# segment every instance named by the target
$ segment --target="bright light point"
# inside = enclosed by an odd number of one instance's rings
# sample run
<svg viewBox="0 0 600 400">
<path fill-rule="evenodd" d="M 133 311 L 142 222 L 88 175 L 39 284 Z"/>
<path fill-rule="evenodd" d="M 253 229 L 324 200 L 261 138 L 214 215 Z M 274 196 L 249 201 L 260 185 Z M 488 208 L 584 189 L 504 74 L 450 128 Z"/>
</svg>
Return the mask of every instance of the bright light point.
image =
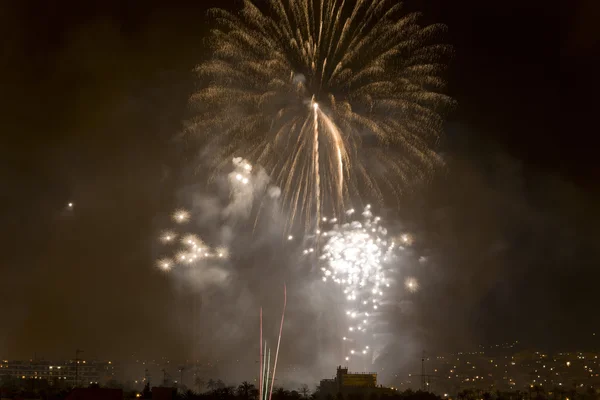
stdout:
<svg viewBox="0 0 600 400">
<path fill-rule="evenodd" d="M 344 342 L 346 340 L 348 339 L 345 337 L 343 337 Z"/>
<path fill-rule="evenodd" d="M 353 350 L 351 350 L 350 353 L 353 354 L 356 352 Z"/>
<path fill-rule="evenodd" d="M 288 241 L 289 241 L 293 240 L 293 236 L 291 235 L 288 236 Z"/>
<path fill-rule="evenodd" d="M 69 202 L 68 205 L 69 208 L 72 208 L 73 207 L 73 203 L 71 202 Z"/>
<path fill-rule="evenodd" d="M 368 352 L 365 350 L 364 349 L 362 353 L 365 354 Z"/>
<path fill-rule="evenodd" d="M 414 278 L 410 277 L 405 280 L 405 286 L 410 292 L 414 292 L 418 290 L 419 286 L 417 280 Z"/>
<path fill-rule="evenodd" d="M 176 238 L 176 235 L 174 233 L 170 232 L 165 232 L 161 235 L 160 240 L 164 243 L 168 243 L 172 241 Z"/>
<path fill-rule="evenodd" d="M 170 260 L 166 259 L 162 259 L 157 262 L 158 267 L 164 271 L 167 271 L 171 269 L 171 264 Z"/>
<path fill-rule="evenodd" d="M 243 177 L 242 176 L 241 174 L 236 174 L 236 177 L 235 178 L 239 181 L 241 181 Z"/>
<path fill-rule="evenodd" d="M 243 184 L 248 184 L 249 181 L 248 178 L 243 178 L 242 181 Z"/>
<path fill-rule="evenodd" d="M 370 203 L 369 205 L 368 203 L 365 208 L 367 209 L 365 210 L 369 210 L 371 207 Z"/>
<path fill-rule="evenodd" d="M 187 211 L 183 210 L 177 210 L 173 215 L 173 219 L 178 223 L 183 223 L 188 221 L 189 219 L 189 214 Z"/>
<path fill-rule="evenodd" d="M 313 104 L 313 108 L 315 111 L 318 110 L 319 106 L 318 103 L 314 102 Z"/>
<path fill-rule="evenodd" d="M 366 349 L 369 349 L 369 346 L 366 346 Z"/>
<path fill-rule="evenodd" d="M 348 361 L 349 361 L 349 357 L 345 357 L 345 360 Z"/>
<path fill-rule="evenodd" d="M 411 245 L 412 244 L 414 240 L 412 236 L 409 234 L 402 234 L 400 238 L 401 242 L 407 245 Z"/>
</svg>

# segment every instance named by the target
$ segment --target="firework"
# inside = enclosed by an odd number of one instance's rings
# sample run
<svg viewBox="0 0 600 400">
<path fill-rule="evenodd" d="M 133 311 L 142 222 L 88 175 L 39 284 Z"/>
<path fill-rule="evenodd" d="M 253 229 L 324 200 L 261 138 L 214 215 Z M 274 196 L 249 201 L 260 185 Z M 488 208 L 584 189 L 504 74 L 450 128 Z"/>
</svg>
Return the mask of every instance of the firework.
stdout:
<svg viewBox="0 0 600 400">
<path fill-rule="evenodd" d="M 171 268 L 173 264 L 173 261 L 167 258 L 164 258 L 157 261 L 157 266 L 164 271 L 169 271 Z"/>
<path fill-rule="evenodd" d="M 420 26 L 417 13 L 404 14 L 400 2 L 390 0 L 360 0 L 353 2 L 338 0 L 269 0 L 264 8 L 260 8 L 257 1 L 247 0 L 238 15 L 218 8 L 210 11 L 218 26 L 212 33 L 213 58 L 197 67 L 200 79 L 210 83 L 192 96 L 191 102 L 198 105 L 196 116 L 190 123 L 189 130 L 201 134 L 213 144 L 218 165 L 226 164 L 232 155 L 242 150 L 255 162 L 263 166 L 282 191 L 282 200 L 289 211 L 289 221 L 304 220 L 305 226 L 314 225 L 324 211 L 340 215 L 347 201 L 364 189 L 381 200 L 387 194 L 398 195 L 402 186 L 426 175 L 440 161 L 433 148 L 440 132 L 443 112 L 451 100 L 442 93 L 445 84 L 440 77 L 451 48 L 439 43 L 438 36 L 445 28 L 440 25 Z"/>
<path fill-rule="evenodd" d="M 387 236 L 387 229 L 381 225 L 381 219 L 373 215 L 368 205 L 359 219 L 340 225 L 336 224 L 337 218 L 330 219 L 331 229 L 316 236 L 317 250 L 310 248 L 305 250 L 305 254 L 318 253 L 323 282 L 332 282 L 338 286 L 345 301 L 345 316 L 348 322 L 342 339 L 346 344 L 347 352 L 344 356 L 345 361 L 350 361 L 353 357 L 364 356 L 372 356 L 374 349 L 371 342 L 373 321 L 380 315 L 380 308 L 386 299 L 386 289 L 390 287 L 392 281 L 388 276 L 397 261 L 396 252 L 402 248 Z M 407 289 L 412 292 L 418 288 L 415 278 L 407 278 Z M 346 212 L 349 218 L 356 212 L 352 209 Z"/>
<path fill-rule="evenodd" d="M 161 235 L 160 239 L 164 244 L 169 243 L 177 239 L 177 234 L 172 231 L 166 231 Z"/>
<path fill-rule="evenodd" d="M 234 171 L 230 174 L 231 182 L 233 187 L 241 185 L 246 186 L 250 183 L 251 175 L 253 167 L 249 162 L 245 160 L 240 157 L 234 157 L 233 159 Z"/>
<path fill-rule="evenodd" d="M 160 235 L 159 240 L 167 246 L 174 247 L 174 254 L 171 259 L 166 258 L 157 261 L 158 267 L 167 272 L 177 265 L 196 266 L 207 259 L 214 259 L 227 260 L 229 256 L 229 249 L 224 246 L 210 247 L 196 234 L 182 229 L 192 217 L 191 211 L 183 209 L 177 209 L 170 216 L 177 226 L 165 231 Z M 229 215 L 235 212 L 238 215 L 247 213 L 252 204 L 253 182 L 253 166 L 246 160 L 240 157 L 236 157 L 231 160 L 234 169 L 228 175 L 232 200 L 223 213 Z"/>
<path fill-rule="evenodd" d="M 407 290 L 411 292 L 415 292 L 419 289 L 419 285 L 417 280 L 416 279 L 412 277 L 407 277 L 409 278 L 406 278 L 404 283 Z"/>
<path fill-rule="evenodd" d="M 182 224 L 188 222 L 190 215 L 188 211 L 181 209 L 177 209 L 172 215 L 173 220 L 178 224 Z"/>
<path fill-rule="evenodd" d="M 157 261 L 157 266 L 164 271 L 169 271 L 176 266 L 195 266 L 207 259 L 228 259 L 229 255 L 228 249 L 223 246 L 212 248 L 205 243 L 200 237 L 193 233 L 185 232 L 178 232 L 175 230 L 169 230 L 162 233 L 159 240 L 165 245 L 175 249 L 172 258 L 163 258 Z M 181 224 L 191 218 L 191 214 L 187 211 L 179 209 L 175 211 L 172 215 L 176 224 Z"/>
</svg>

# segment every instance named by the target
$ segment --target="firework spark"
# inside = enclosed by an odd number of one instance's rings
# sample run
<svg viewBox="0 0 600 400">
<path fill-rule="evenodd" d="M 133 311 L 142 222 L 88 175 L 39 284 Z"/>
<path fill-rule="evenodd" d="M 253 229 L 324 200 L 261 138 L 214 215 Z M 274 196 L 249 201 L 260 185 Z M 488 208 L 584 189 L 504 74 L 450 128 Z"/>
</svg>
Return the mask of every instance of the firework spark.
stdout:
<svg viewBox="0 0 600 400">
<path fill-rule="evenodd" d="M 177 209 L 172 215 L 173 220 L 178 224 L 182 224 L 188 222 L 190 216 L 189 212 L 183 209 Z"/>
<path fill-rule="evenodd" d="M 169 258 L 164 258 L 157 261 L 157 266 L 164 271 L 169 271 L 178 265 L 192 266 L 196 266 L 201 262 L 207 259 L 228 259 L 229 255 L 228 249 L 223 246 L 212 248 L 205 243 L 200 237 L 193 233 L 179 232 L 172 230 L 163 232 L 159 239 L 167 246 L 176 246 L 172 260 Z M 188 220 L 192 217 L 188 211 L 178 210 L 173 213 L 173 220 L 178 224 L 184 223 L 181 220 Z M 179 246 L 177 246 L 178 240 L 180 237 Z"/>
<path fill-rule="evenodd" d="M 166 231 L 161 235 L 160 240 L 164 243 L 169 243 L 177 239 L 177 234 L 172 231 Z"/>
<path fill-rule="evenodd" d="M 416 279 L 412 277 L 408 277 L 405 281 L 405 286 L 407 290 L 411 292 L 415 292 L 419 289 L 419 285 L 417 280 Z"/>
<path fill-rule="evenodd" d="M 173 261 L 167 258 L 164 258 L 157 261 L 157 267 L 164 271 L 168 271 L 172 268 L 173 264 Z"/>
<path fill-rule="evenodd" d="M 407 182 L 424 177 L 441 160 L 433 150 L 441 129 L 442 113 L 451 100 L 442 94 L 444 83 L 440 76 L 451 49 L 436 39 L 445 28 L 440 25 L 420 26 L 417 13 L 403 14 L 400 2 L 389 0 L 360 0 L 353 2 L 338 0 L 269 0 L 263 10 L 254 0 L 246 0 L 238 15 L 218 8 L 210 11 L 218 26 L 212 33 L 213 58 L 197 67 L 199 78 L 210 83 L 191 97 L 191 102 L 198 105 L 196 117 L 190 123 L 189 130 L 203 135 L 215 145 L 215 156 L 220 166 L 226 164 L 231 156 L 243 149 L 250 159 L 263 166 L 282 190 L 282 199 L 290 214 L 289 221 L 304 220 L 305 226 L 314 226 L 322 211 L 340 215 L 345 203 L 364 189 L 379 199 L 389 194 L 398 195 Z"/>
<path fill-rule="evenodd" d="M 172 259 L 162 259 L 157 261 L 157 265 L 167 272 L 177 265 L 196 266 L 207 259 L 214 259 L 227 260 L 229 256 L 229 250 L 226 246 L 209 247 L 196 233 L 183 231 L 181 227 L 177 227 L 164 231 L 159 238 L 163 244 L 173 246 L 180 245 L 175 249 Z M 225 213 L 245 214 L 252 205 L 253 187 L 253 166 L 246 160 L 240 157 L 232 158 L 233 171 L 228 175 L 232 200 L 226 209 Z M 192 219 L 192 214 L 184 209 L 176 209 L 171 216 L 176 225 L 184 225 Z"/>
<path fill-rule="evenodd" d="M 348 344 L 344 348 L 349 348 L 344 357 L 345 361 L 350 361 L 353 357 L 373 355 L 372 330 L 373 320 L 380 315 L 380 308 L 385 300 L 386 290 L 392 282 L 388 275 L 397 260 L 396 252 L 403 248 L 387 237 L 387 229 L 381 225 L 381 219 L 373 215 L 368 205 L 362 213 L 362 218 L 342 225 L 337 225 L 334 218 L 328 221 L 333 224 L 331 229 L 317 236 L 319 259 L 323 282 L 332 282 L 338 285 L 345 299 L 346 309 L 345 313 L 348 323 L 342 340 Z M 417 289 L 416 279 L 411 278 L 405 282 L 413 282 L 406 288 L 411 292 Z M 309 248 L 303 253 L 310 254 L 315 252 L 315 248 Z M 345 213 L 350 216 L 356 212 L 352 209 Z"/>
</svg>

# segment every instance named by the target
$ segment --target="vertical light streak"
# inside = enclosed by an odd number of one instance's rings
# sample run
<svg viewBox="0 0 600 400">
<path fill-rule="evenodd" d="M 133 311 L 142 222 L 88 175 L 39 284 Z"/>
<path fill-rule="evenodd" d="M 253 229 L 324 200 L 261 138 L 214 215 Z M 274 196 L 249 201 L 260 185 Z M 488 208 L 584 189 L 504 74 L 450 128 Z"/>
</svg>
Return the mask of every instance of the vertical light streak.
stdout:
<svg viewBox="0 0 600 400">
<path fill-rule="evenodd" d="M 259 349 L 260 347 L 259 354 L 259 398 L 262 400 L 263 380 L 263 333 L 262 312 L 262 308 L 261 306 L 259 315 L 260 323 L 260 328 Z"/>
<path fill-rule="evenodd" d="M 282 315 L 281 320 L 279 333 L 277 346 L 276 350 L 274 363 L 273 374 L 271 383 L 269 396 L 269 400 L 271 400 L 276 371 L 279 351 L 281 339 L 285 313 L 287 301 L 287 295 L 286 286 L 284 283 L 284 299 Z"/>
<path fill-rule="evenodd" d="M 338 181 L 337 190 L 338 188 L 338 198 L 341 202 L 343 199 L 343 187 L 344 183 L 343 162 L 343 152 L 344 146 L 342 137 L 339 130 L 331 120 L 325 113 L 321 112 L 322 117 L 328 130 L 332 136 L 337 157 Z"/>
<path fill-rule="evenodd" d="M 265 350 L 263 356 L 263 376 L 262 381 L 263 385 L 261 388 L 263 398 L 262 396 L 261 400 L 266 400 L 266 385 L 268 380 L 267 369 L 268 364 L 267 363 L 267 354 L 268 352 L 266 348 L 266 342 L 265 340 L 264 345 Z"/>
<path fill-rule="evenodd" d="M 319 158 L 319 139 L 318 116 L 318 103 L 313 102 L 314 126 L 314 143 L 313 150 L 315 177 L 315 186 L 316 208 L 316 225 L 315 229 L 318 229 L 320 218 L 320 181 Z"/>
<path fill-rule="evenodd" d="M 266 394 L 267 394 L 269 377 L 270 373 L 270 349 L 268 349 L 267 366 L 267 370 L 265 378 L 265 392 L 264 394 L 265 400 L 267 399 Z"/>
</svg>

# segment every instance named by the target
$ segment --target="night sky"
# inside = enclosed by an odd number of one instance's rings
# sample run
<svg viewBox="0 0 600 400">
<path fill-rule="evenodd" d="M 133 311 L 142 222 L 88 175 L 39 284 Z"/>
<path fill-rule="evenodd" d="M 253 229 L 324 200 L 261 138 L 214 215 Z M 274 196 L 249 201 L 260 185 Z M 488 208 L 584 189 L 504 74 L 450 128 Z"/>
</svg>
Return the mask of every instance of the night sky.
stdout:
<svg viewBox="0 0 600 400">
<path fill-rule="evenodd" d="M 235 8 L 236 1 L 112 1 L 55 4 L 29 1 L 3 2 L 0 12 L 2 115 L 0 119 L 0 177 L 4 185 L 0 194 L 2 259 L 0 265 L 0 355 L 4 358 L 46 357 L 69 358 L 77 347 L 98 358 L 154 357 L 187 358 L 190 331 L 182 315 L 189 315 L 190 301 L 184 290 L 154 267 L 156 238 L 170 212 L 195 183 L 202 190 L 206 177 L 194 167 L 198 149 L 178 135 L 186 115 L 188 98 L 198 84 L 191 69 L 208 56 L 203 41 L 209 28 L 205 10 L 212 4 Z M 408 1 L 408 7 L 423 10 L 428 21 L 448 24 L 447 41 L 455 47 L 455 55 L 447 76 L 450 94 L 457 100 L 457 108 L 450 114 L 440 149 L 448 165 L 430 184 L 406 197 L 398 213 L 435 260 L 435 269 L 420 277 L 422 290 L 415 296 L 410 333 L 417 347 L 442 351 L 520 339 L 524 346 L 554 349 L 598 349 L 600 334 L 598 285 L 600 274 L 598 163 L 593 83 L 595 79 L 586 63 L 598 52 L 593 0 L 574 10 L 560 10 L 541 1 Z M 208 307 L 203 315 L 218 313 L 228 315 L 226 311 Z M 225 349 L 232 344 L 221 342 L 208 346 Z"/>
</svg>

